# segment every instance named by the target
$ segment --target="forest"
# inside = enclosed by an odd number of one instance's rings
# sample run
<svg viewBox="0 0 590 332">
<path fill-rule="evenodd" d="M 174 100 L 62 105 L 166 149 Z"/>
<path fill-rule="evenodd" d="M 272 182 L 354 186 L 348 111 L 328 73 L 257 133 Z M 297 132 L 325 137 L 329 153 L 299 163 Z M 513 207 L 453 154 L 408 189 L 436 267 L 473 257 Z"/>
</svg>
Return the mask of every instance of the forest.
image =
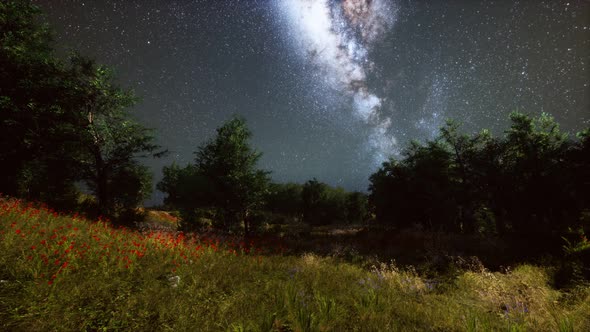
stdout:
<svg viewBox="0 0 590 332">
<path fill-rule="evenodd" d="M 433 140 L 410 142 L 399 156 L 393 156 L 370 176 L 367 192 L 350 192 L 312 178 L 304 183 L 276 183 L 270 172 L 257 166 L 262 154 L 250 144 L 252 134 L 245 119 L 235 116 L 220 126 L 210 140 L 195 148 L 194 161 L 186 165 L 172 164 L 163 168 L 163 179 L 156 184 L 143 159 L 166 157 L 169 148 L 157 145 L 157 133 L 134 118 L 133 108 L 142 104 L 132 90 L 118 85 L 113 70 L 77 52 L 65 57 L 57 56 L 51 28 L 43 22 L 41 10 L 27 2 L 11 0 L 0 3 L 0 201 L 1 246 L 6 255 L 0 262 L 0 321 L 1 328 L 66 329 L 81 323 L 84 329 L 110 328 L 141 329 L 151 322 L 162 328 L 190 329 L 194 313 L 177 307 L 177 314 L 148 306 L 149 297 L 170 295 L 178 285 L 173 281 L 206 278 L 191 265 L 160 264 L 173 269 L 172 275 L 143 266 L 125 278 L 120 270 L 88 273 L 87 278 L 120 280 L 83 299 L 70 295 L 61 299 L 69 305 L 26 309 L 33 301 L 52 296 L 50 291 L 37 289 L 41 272 L 58 265 L 49 285 L 63 277 L 64 290 L 76 283 L 88 286 L 77 273 L 100 263 L 103 255 L 94 257 L 93 264 L 73 263 L 76 259 L 40 254 L 28 259 L 24 249 L 42 246 L 24 237 L 26 220 L 46 220 L 33 228 L 72 226 L 87 230 L 99 243 L 117 239 L 142 246 L 152 240 L 156 231 L 189 248 L 172 250 L 174 260 L 188 262 L 191 244 L 203 248 L 201 268 L 240 287 L 249 287 L 260 281 L 273 283 L 303 275 L 302 286 L 264 286 L 259 296 L 273 288 L 282 290 L 262 306 L 274 315 L 229 310 L 229 321 L 215 325 L 226 313 L 206 307 L 201 326 L 206 330 L 273 330 L 277 331 L 348 330 L 374 322 L 370 330 L 450 330 L 535 330 L 551 321 L 549 330 L 571 331 L 590 326 L 583 312 L 590 307 L 590 243 L 586 237 L 590 229 L 590 128 L 577 133 L 564 132 L 549 114 L 511 113 L 509 127 L 498 136 L 485 129 L 475 133 L 464 132 L 459 121 L 448 120 Z M 457 298 L 440 299 L 450 288 L 463 290 L 479 285 L 468 276 L 485 271 L 501 277 L 506 288 L 498 293 L 503 300 L 482 298 L 472 313 L 460 316 L 465 309 Z M 370 291 L 345 297 L 345 291 L 332 289 L 321 295 L 320 273 L 340 274 L 342 284 L 359 277 Z M 392 302 L 395 296 L 408 296 L 409 289 L 439 306 L 431 313 L 414 298 L 409 306 L 429 317 L 425 325 Z M 230 278 L 214 263 L 219 247 L 231 255 L 260 253 L 247 263 L 218 258 L 236 273 Z M 120 292 L 143 310 L 125 303 L 137 318 L 122 318 L 120 311 L 107 312 L 121 301 L 107 294 Z M 210 286 L 213 295 L 226 294 L 231 308 L 241 307 L 245 298 L 233 299 L 230 284 Z M 43 312 L 56 319 L 68 308 L 94 308 L 67 316 L 65 327 L 42 321 Z M 155 188 L 166 195 L 162 206 L 147 208 L 142 205 Z M 514 278 L 523 277 L 524 291 L 511 283 L 509 266 L 516 266 Z M 169 285 L 174 289 L 140 295 L 139 289 Z M 566 295 L 550 297 L 528 292 L 536 287 Z M 251 285 L 238 285 L 240 275 L 254 278 Z M 435 310 L 449 305 L 457 311 L 447 315 Z M 552 301 L 568 303 L 563 312 L 551 306 Z M 284 276 L 270 270 L 294 265 Z M 392 290 L 380 284 L 384 280 L 399 283 Z M 109 220 L 100 226 L 89 221 L 79 225 L 80 220 Z M 26 288 L 26 303 L 14 295 Z M 133 265 L 149 254 L 136 252 Z M 547 283 L 527 289 L 535 278 Z M 400 318 L 396 323 L 385 321 L 390 314 Z M 138 287 L 135 280 L 154 278 Z M 113 227 L 108 236 L 97 231 Z M 92 303 L 91 297 L 101 298 L 102 304 Z M 391 291 L 378 300 L 378 291 Z M 301 306 L 302 301 L 312 301 L 312 307 Z M 161 213 L 172 221 L 154 218 Z M 39 260 L 33 269 L 26 262 Z M 384 264 L 395 260 L 400 267 Z M 266 250 L 277 243 L 278 251 Z M 70 273 L 65 267 L 78 264 Z M 528 315 L 528 309 L 543 313 Z M 238 324 L 241 315 L 248 319 Z"/>
</svg>

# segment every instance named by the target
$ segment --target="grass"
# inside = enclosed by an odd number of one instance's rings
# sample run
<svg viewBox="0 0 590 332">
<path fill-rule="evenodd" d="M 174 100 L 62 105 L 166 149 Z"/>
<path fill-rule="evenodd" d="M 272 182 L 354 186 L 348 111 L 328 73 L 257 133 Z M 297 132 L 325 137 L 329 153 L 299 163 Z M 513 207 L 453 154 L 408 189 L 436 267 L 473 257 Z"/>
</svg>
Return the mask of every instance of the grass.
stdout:
<svg viewBox="0 0 590 332">
<path fill-rule="evenodd" d="M 212 237 L 188 237 L 183 234 L 150 230 L 142 232 L 113 227 L 106 221 L 89 221 L 77 216 L 63 216 L 43 207 L 24 204 L 16 200 L 2 199 L 0 206 L 0 330 L 68 330 L 281 331 L 491 331 L 584 331 L 590 329 L 590 289 L 583 286 L 566 292 L 551 288 L 550 269 L 524 264 L 504 273 L 493 273 L 483 270 L 475 272 L 465 271 L 452 278 L 425 278 L 410 268 L 401 268 L 393 264 L 377 264 L 368 269 L 333 257 L 322 257 L 312 254 L 286 255 L 280 243 L 245 243 L 236 238 Z"/>
</svg>

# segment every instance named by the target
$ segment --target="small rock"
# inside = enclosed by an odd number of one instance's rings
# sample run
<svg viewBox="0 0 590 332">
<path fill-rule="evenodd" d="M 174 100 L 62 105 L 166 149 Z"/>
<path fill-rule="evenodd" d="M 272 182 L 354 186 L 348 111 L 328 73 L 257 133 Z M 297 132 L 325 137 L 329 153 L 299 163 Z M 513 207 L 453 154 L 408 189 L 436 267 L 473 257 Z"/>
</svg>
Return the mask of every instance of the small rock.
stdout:
<svg viewBox="0 0 590 332">
<path fill-rule="evenodd" d="M 176 275 L 177 276 L 170 276 L 168 279 L 168 280 L 170 283 L 171 287 L 175 288 L 178 287 L 180 281 L 180 277 Z"/>
</svg>

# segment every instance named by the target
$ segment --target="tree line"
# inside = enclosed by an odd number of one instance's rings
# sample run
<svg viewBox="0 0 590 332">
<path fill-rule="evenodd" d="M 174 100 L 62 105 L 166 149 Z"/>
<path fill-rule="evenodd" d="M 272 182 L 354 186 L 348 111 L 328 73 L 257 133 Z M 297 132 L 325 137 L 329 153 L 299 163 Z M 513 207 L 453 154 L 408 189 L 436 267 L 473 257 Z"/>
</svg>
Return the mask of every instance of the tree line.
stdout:
<svg viewBox="0 0 590 332">
<path fill-rule="evenodd" d="M 588 228 L 590 220 L 590 130 L 586 129 L 573 137 L 561 131 L 554 119 L 545 113 L 536 119 L 523 113 L 515 112 L 510 115 L 511 125 L 503 136 L 495 137 L 486 130 L 470 135 L 461 132 L 458 122 L 448 121 L 436 139 L 424 143 L 412 142 L 404 151 L 401 159 L 389 159 L 370 179 L 370 201 L 379 222 L 402 228 L 417 225 L 426 229 L 462 233 L 475 233 L 501 235 L 512 234 L 541 236 L 546 235 L 556 238 L 572 229 Z"/>
<path fill-rule="evenodd" d="M 350 193 L 341 188 L 334 188 L 315 179 L 310 180 L 303 184 L 289 183 L 283 184 L 270 182 L 269 172 L 258 169 L 256 165 L 261 153 L 250 147 L 248 140 L 252 135 L 243 119 L 235 117 L 217 129 L 217 136 L 199 148 L 195 153 L 195 162 L 182 167 L 176 164 L 163 168 L 163 180 L 156 187 L 167 195 L 164 202 L 169 209 L 179 210 L 183 221 L 182 227 L 190 229 L 202 225 L 202 219 L 212 220 L 215 227 L 227 230 L 242 230 L 247 234 L 255 227 L 263 223 L 277 223 L 300 222 L 312 225 L 324 225 L 334 223 L 360 223 L 367 219 L 367 196 L 359 192 Z"/>
</svg>

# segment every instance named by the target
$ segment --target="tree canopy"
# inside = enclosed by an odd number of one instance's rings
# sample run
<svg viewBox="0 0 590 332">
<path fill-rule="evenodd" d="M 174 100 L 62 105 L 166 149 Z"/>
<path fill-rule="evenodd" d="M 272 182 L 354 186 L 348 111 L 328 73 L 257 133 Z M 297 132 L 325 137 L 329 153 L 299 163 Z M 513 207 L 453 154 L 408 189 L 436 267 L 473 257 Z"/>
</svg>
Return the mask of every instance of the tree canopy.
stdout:
<svg viewBox="0 0 590 332">
<path fill-rule="evenodd" d="M 137 102 L 132 91 L 123 89 L 116 85 L 111 70 L 78 54 L 73 54 L 65 61 L 54 54 L 50 30 L 42 21 L 39 10 L 27 1 L 11 1 L 0 2 L 0 139 L 0 162 L 3 166 L 3 176 L 0 182 L 0 191 L 10 195 L 45 201 L 57 207 L 71 208 L 75 202 L 78 190 L 77 183 L 84 182 L 96 197 L 98 213 L 114 216 L 121 210 L 133 208 L 147 197 L 151 190 L 151 178 L 146 168 L 137 161 L 137 157 L 158 155 L 152 131 L 144 127 L 131 117 L 129 109 Z"/>
<path fill-rule="evenodd" d="M 158 184 L 158 189 L 168 194 L 166 202 L 180 208 L 184 213 L 186 220 L 194 220 L 194 215 L 198 208 L 211 208 L 215 210 L 215 217 L 218 226 L 223 229 L 234 229 L 239 225 L 243 225 L 244 232 L 248 235 L 251 225 L 251 213 L 257 209 L 261 208 L 268 185 L 268 172 L 261 170 L 256 166 L 261 154 L 250 146 L 249 141 L 251 134 L 244 120 L 236 117 L 227 122 L 217 129 L 217 136 L 197 149 L 196 153 L 195 164 L 181 168 L 175 165 L 165 167 L 163 180 Z"/>
<path fill-rule="evenodd" d="M 453 232 L 499 234 L 513 233 L 520 234 L 561 234 L 568 229 L 581 227 L 585 214 L 590 208 L 588 197 L 590 160 L 587 131 L 580 133 L 577 141 L 560 131 L 558 124 L 546 113 L 535 119 L 522 113 L 515 112 L 510 117 L 512 124 L 503 137 L 495 138 L 487 130 L 470 135 L 460 133 L 457 122 L 449 121 L 437 138 L 423 144 L 414 142 L 404 151 L 402 159 L 389 159 L 370 179 L 370 200 L 379 221 L 398 227 L 407 227 L 417 223 L 428 229 L 439 229 Z"/>
</svg>

